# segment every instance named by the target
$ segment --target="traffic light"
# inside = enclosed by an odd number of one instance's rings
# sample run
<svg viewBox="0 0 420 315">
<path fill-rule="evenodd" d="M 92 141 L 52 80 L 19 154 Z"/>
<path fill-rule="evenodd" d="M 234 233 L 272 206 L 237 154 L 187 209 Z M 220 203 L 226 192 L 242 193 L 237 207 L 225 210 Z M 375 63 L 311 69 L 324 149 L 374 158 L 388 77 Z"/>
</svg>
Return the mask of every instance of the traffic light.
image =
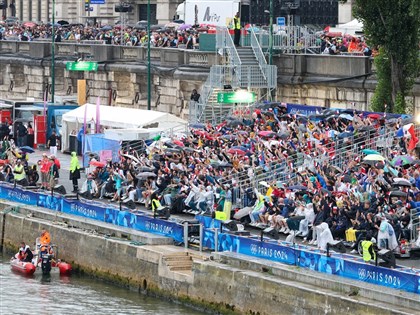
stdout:
<svg viewBox="0 0 420 315">
<path fill-rule="evenodd" d="M 115 5 L 115 12 L 121 12 L 125 13 L 128 12 L 132 12 L 133 8 L 130 4 L 121 4 L 119 5 Z"/>
</svg>

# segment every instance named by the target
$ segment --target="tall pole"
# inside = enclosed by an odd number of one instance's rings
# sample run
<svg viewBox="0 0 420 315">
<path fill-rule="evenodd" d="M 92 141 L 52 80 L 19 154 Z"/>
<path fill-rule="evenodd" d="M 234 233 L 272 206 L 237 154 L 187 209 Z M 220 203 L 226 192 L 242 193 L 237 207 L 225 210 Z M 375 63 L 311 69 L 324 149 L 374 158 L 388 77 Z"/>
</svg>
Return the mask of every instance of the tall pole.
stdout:
<svg viewBox="0 0 420 315">
<path fill-rule="evenodd" d="M 151 71 L 150 56 L 150 52 L 151 46 L 150 48 L 151 35 L 151 31 L 150 29 L 151 25 L 150 21 L 151 17 L 150 2 L 150 0 L 148 0 L 147 5 L 147 29 L 148 33 L 147 38 L 147 109 L 151 111 Z"/>
<path fill-rule="evenodd" d="M 55 0 L 52 0 L 52 45 L 51 49 L 52 53 L 51 62 L 51 103 L 54 103 L 55 87 Z"/>
<path fill-rule="evenodd" d="M 274 12 L 273 11 L 274 9 L 273 0 L 270 0 L 270 6 L 269 13 L 270 11 L 269 24 L 270 33 L 269 38 L 269 64 L 272 65 L 273 63 L 273 16 Z"/>
</svg>

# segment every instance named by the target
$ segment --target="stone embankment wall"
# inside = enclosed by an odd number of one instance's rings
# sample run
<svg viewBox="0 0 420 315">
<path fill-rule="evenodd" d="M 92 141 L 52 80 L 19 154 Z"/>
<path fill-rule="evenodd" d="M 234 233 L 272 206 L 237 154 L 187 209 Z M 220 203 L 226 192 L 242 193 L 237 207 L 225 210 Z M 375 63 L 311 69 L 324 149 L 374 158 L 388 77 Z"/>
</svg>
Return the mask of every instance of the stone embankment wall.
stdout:
<svg viewBox="0 0 420 315">
<path fill-rule="evenodd" d="M 55 88 L 56 95 L 75 95 L 77 91 L 77 79 L 84 79 L 87 83 L 88 102 L 94 103 L 99 95 L 102 104 L 106 104 L 145 109 L 147 105 L 147 50 L 143 47 L 135 47 L 60 43 L 56 45 Z M 283 102 L 341 108 L 347 108 L 352 106 L 356 109 L 367 110 L 376 85 L 375 69 L 371 58 L 356 56 L 342 56 L 290 54 L 283 54 L 274 58 L 274 62 L 278 69 L 278 84 L 275 97 Z M 200 91 L 208 76 L 210 67 L 218 63 L 218 55 L 214 53 L 180 49 L 152 48 L 151 55 L 152 109 L 169 112 L 187 119 L 190 96 L 193 89 Z M 44 87 L 51 82 L 51 44 L 47 42 L 22 42 L 0 41 L 0 71 L 4 74 L 0 79 L 0 98 L 11 99 L 31 97 L 42 101 Z M 82 57 L 100 62 L 97 72 L 66 71 L 65 63 Z M 420 109 L 420 80 L 417 80 L 410 96 L 416 110 Z"/>
<path fill-rule="evenodd" d="M 257 264 L 251 264 L 242 258 L 230 260 L 229 256 L 221 257 L 212 255 L 210 260 L 204 258 L 208 256 L 185 252 L 183 248 L 170 245 L 146 245 L 130 242 L 130 236 L 123 238 L 105 236 L 92 229 L 80 228 L 87 225 L 86 220 L 59 216 L 44 210 L 42 215 L 37 212 L 36 208 L 21 208 L 18 212 L 0 212 L 0 226 L 1 244 L 5 252 L 15 250 L 20 241 L 25 241 L 30 244 L 38 236 L 41 229 L 48 228 L 55 244 L 59 244 L 59 255 L 61 259 L 71 263 L 75 268 L 88 274 L 122 284 L 140 292 L 164 297 L 217 314 L 379 314 L 410 314 L 415 313 L 411 307 L 419 305 L 412 301 L 409 294 L 398 292 L 397 306 L 384 301 L 376 302 L 371 298 L 382 295 L 376 286 L 370 291 L 364 288 L 362 297 L 354 284 L 345 286 L 341 283 L 341 279 L 330 280 L 337 284 L 323 287 L 318 280 L 316 286 L 310 281 L 297 281 L 288 276 L 282 276 L 276 268 L 289 268 L 287 274 L 301 273 L 292 267 L 280 265 L 262 268 Z M 307 274 L 305 278 L 310 279 L 311 275 Z"/>
</svg>

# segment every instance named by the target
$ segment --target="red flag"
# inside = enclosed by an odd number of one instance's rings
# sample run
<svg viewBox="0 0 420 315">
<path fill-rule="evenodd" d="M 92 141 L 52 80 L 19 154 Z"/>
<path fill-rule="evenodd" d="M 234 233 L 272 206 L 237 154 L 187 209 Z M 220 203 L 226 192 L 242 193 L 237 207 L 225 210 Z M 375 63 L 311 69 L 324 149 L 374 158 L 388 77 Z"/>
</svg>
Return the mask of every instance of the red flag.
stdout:
<svg viewBox="0 0 420 315">
<path fill-rule="evenodd" d="M 407 131 L 410 135 L 411 136 L 409 142 L 408 147 L 407 149 L 411 151 L 411 150 L 415 149 L 416 146 L 419 141 L 415 134 L 414 124 L 409 124 L 411 125 L 408 129 Z"/>
</svg>

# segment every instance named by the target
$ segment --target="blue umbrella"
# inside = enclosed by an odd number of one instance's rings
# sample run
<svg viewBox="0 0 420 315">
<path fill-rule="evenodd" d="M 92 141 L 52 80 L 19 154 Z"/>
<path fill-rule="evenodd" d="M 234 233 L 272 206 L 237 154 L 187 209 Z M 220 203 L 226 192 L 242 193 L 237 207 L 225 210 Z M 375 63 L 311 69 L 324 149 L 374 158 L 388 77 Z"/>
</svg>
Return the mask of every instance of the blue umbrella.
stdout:
<svg viewBox="0 0 420 315">
<path fill-rule="evenodd" d="M 242 146 L 232 146 L 231 149 L 238 149 L 246 152 L 246 151 L 250 150 L 246 147 Z"/>
<path fill-rule="evenodd" d="M 22 152 L 29 153 L 34 153 L 35 151 L 34 149 L 28 146 L 24 146 L 19 148 Z"/>
<path fill-rule="evenodd" d="M 344 132 L 339 134 L 338 133 L 338 138 L 348 138 L 353 136 L 353 133 L 351 132 Z"/>
<path fill-rule="evenodd" d="M 295 185 L 287 187 L 291 190 L 305 190 L 309 189 L 305 186 L 301 185 Z"/>
<path fill-rule="evenodd" d="M 194 124 L 190 124 L 189 127 L 195 129 L 203 129 L 205 128 L 205 124 L 199 123 L 192 123 Z"/>
</svg>

